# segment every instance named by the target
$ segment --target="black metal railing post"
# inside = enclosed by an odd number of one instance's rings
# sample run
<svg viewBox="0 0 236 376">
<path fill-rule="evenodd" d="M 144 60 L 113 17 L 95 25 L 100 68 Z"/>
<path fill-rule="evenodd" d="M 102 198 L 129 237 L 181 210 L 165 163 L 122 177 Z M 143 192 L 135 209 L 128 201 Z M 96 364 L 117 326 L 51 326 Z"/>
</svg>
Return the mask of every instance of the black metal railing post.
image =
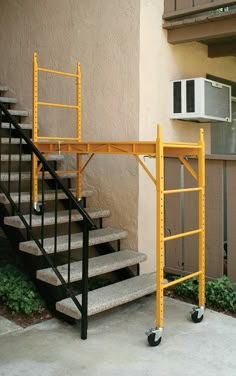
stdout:
<svg viewBox="0 0 236 376">
<path fill-rule="evenodd" d="M 81 339 L 84 339 L 83 340 L 87 339 L 88 317 L 88 258 L 89 236 L 89 232 L 88 225 L 85 220 L 84 222 L 83 231 L 83 238 L 82 265 L 82 308 L 81 329 Z"/>
<path fill-rule="evenodd" d="M 22 181 L 21 177 L 22 169 L 22 137 L 20 137 L 19 148 L 19 160 L 18 164 L 19 168 L 19 172 L 18 189 L 18 206 L 20 212 L 21 210 L 21 190 L 22 184 L 21 186 Z"/>
<path fill-rule="evenodd" d="M 2 163 L 2 133 L 1 131 L 0 138 L 0 182 L 1 180 L 2 166 L 1 161 Z M 2 111 L 0 108 L 0 128 L 2 131 Z"/>
</svg>

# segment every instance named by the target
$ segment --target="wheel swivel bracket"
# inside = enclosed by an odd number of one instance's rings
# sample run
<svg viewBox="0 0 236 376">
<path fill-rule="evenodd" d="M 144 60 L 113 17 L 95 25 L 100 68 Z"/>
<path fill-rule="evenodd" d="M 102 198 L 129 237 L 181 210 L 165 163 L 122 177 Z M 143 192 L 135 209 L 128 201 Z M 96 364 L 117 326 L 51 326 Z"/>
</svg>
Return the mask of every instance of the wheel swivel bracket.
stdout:
<svg viewBox="0 0 236 376">
<path fill-rule="evenodd" d="M 155 339 L 156 343 L 162 336 L 163 330 L 163 328 L 152 328 L 147 332 L 146 333 L 147 337 L 148 336 L 152 334 L 155 334 Z"/>
<path fill-rule="evenodd" d="M 192 314 L 195 312 L 197 312 L 197 318 L 200 319 L 204 314 L 204 310 L 206 309 L 202 306 L 198 307 L 193 307 L 191 312 L 189 313 Z"/>
<path fill-rule="evenodd" d="M 34 202 L 33 207 L 36 214 L 42 214 L 42 206 L 43 206 L 41 202 Z"/>
</svg>

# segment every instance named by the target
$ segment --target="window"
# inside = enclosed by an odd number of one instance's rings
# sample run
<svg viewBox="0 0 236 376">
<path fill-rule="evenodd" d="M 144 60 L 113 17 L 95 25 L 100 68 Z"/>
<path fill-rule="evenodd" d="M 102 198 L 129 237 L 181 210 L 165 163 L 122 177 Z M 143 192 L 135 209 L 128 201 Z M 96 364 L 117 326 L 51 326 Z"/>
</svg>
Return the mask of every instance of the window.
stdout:
<svg viewBox="0 0 236 376">
<path fill-rule="evenodd" d="M 210 75 L 207 75 L 207 78 L 216 81 L 231 85 L 232 89 L 232 123 L 227 122 L 217 123 L 211 123 L 211 154 L 227 154 L 236 155 L 236 82 L 231 81 L 223 79 L 222 78 Z"/>
<path fill-rule="evenodd" d="M 235 154 L 236 156 L 236 99 L 234 100 L 233 98 L 232 107 L 232 122 L 212 123 L 211 126 L 211 153 L 214 154 Z"/>
</svg>

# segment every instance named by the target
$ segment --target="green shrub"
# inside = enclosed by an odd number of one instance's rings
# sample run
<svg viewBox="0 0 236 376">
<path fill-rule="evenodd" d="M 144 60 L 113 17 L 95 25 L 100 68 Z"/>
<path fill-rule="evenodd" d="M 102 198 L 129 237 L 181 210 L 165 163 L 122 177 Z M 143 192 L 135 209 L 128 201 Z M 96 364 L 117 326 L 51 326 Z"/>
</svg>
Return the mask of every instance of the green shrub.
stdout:
<svg viewBox="0 0 236 376">
<path fill-rule="evenodd" d="M 226 309 L 232 312 L 236 312 L 236 291 L 233 285 L 230 281 L 227 276 L 223 276 L 214 281 L 206 282 L 206 306 L 209 307 L 226 310 Z M 174 293 L 178 296 L 185 298 L 191 299 L 196 304 L 198 300 L 198 277 L 193 278 L 185 281 L 175 286 Z"/>
<path fill-rule="evenodd" d="M 44 307 L 44 303 L 36 289 L 35 285 L 27 274 L 23 272 L 15 266 L 9 264 L 4 266 L 0 267 L 0 298 L 8 307 L 12 313 L 16 313 L 21 312 L 28 314 L 37 311 Z"/>
<path fill-rule="evenodd" d="M 176 295 L 185 298 L 187 298 L 193 301 L 194 303 L 197 302 L 198 296 L 198 278 L 195 277 L 180 283 L 176 285 L 174 291 Z M 178 279 L 180 277 L 177 277 L 174 279 Z"/>
<path fill-rule="evenodd" d="M 220 308 L 227 309 L 233 312 L 236 312 L 236 291 L 233 286 L 229 279 L 225 276 L 223 276 L 215 281 L 215 282 L 210 281 L 206 283 L 206 301 L 208 306 L 213 306 L 217 308 Z"/>
</svg>

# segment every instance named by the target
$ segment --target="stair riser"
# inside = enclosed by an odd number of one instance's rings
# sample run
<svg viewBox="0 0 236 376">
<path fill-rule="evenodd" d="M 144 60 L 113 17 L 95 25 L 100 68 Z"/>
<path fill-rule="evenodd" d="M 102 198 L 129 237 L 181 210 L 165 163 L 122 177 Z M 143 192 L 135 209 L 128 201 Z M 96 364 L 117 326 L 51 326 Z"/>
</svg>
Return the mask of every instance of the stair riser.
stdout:
<svg viewBox="0 0 236 376">
<path fill-rule="evenodd" d="M 0 181 L 6 181 L 5 175 L 7 174 L 7 176 L 9 171 L 11 168 L 12 173 L 19 173 L 20 169 L 21 169 L 22 172 L 30 171 L 31 169 L 31 162 L 27 161 L 21 161 L 23 162 L 17 161 L 3 161 L 5 162 L 0 162 L 1 164 L 1 168 Z M 14 180 L 11 181 L 17 181 L 20 179 Z M 3 176 L 3 179 L 1 179 L 1 176 Z M 3 175 L 4 173 L 4 177 Z M 12 178 L 14 179 L 14 177 Z M 23 180 L 25 180 L 24 178 Z"/>
<path fill-rule="evenodd" d="M 20 143 L 16 144 L 2 143 L 1 146 L 1 154 L 18 154 L 18 156 L 21 152 L 22 156 L 24 154 L 29 154 L 31 153 L 27 145 L 26 144 L 22 144 L 21 148 L 19 144 Z M 14 138 L 11 139 L 14 140 Z"/>
<path fill-rule="evenodd" d="M 18 191 L 25 192 L 30 189 L 29 188 L 29 175 L 27 175 L 27 179 L 23 179 L 19 180 L 19 174 L 16 175 L 18 176 L 12 176 L 12 178 L 10 181 L 10 187 L 9 187 L 8 180 L 8 174 L 4 174 L 4 180 L 1 180 L 2 175 L 0 175 L 0 185 L 8 191 L 10 188 L 10 192 L 13 193 L 17 194 L 17 199 L 15 195 L 14 197 L 16 202 L 18 202 Z M 44 189 L 46 190 L 50 189 L 54 189 L 54 184 L 52 180 L 53 179 L 47 179 L 45 180 Z M 63 183 L 67 188 L 69 184 L 71 180 L 72 179 L 66 177 L 62 177 Z M 42 185 L 42 181 L 43 180 L 39 179 L 39 192 L 41 191 Z M 51 196 L 51 202 L 55 200 L 55 193 L 54 196 Z M 28 197 L 28 203 L 30 199 L 30 198 L 29 194 Z M 4 198 L 3 201 L 7 201 Z M 47 206 L 48 210 L 50 207 Z M 8 164 L 4 163 L 2 165 L 6 164 L 7 165 Z M 16 181 L 16 177 L 18 178 Z M 12 179 L 14 178 L 15 180 Z"/>
<path fill-rule="evenodd" d="M 69 231 L 69 227 L 68 223 L 63 223 L 65 224 L 60 224 L 58 225 L 56 230 L 57 232 L 57 236 L 63 236 L 67 235 Z M 45 226 L 44 228 L 43 237 L 46 238 L 54 238 L 55 232 L 55 227 L 56 226 L 53 225 L 49 226 Z M 81 222 L 72 222 L 71 224 L 71 228 L 70 230 L 72 235 L 82 231 L 81 224 Z M 42 230 L 41 226 L 37 226 L 39 227 L 33 227 L 33 232 L 37 239 L 41 240 L 42 234 Z M 24 229 L 19 229 L 21 232 L 26 234 L 26 230 Z M 42 256 L 42 252 L 41 254 L 40 250 L 38 256 Z M 58 252 L 58 254 L 62 253 L 63 252 Z M 10 226 L 8 226 L 12 228 L 14 227 Z M 54 252 L 54 248 L 53 250 L 52 254 Z"/>
<path fill-rule="evenodd" d="M 10 128 L 8 124 L 6 123 L 2 123 L 0 130 L 1 130 L 1 137 L 3 140 L 2 145 L 4 145 L 4 141 L 6 143 L 5 139 L 9 139 L 9 134 Z M 19 135 L 18 130 L 16 130 L 12 125 L 11 128 L 11 138 L 12 142 L 17 142 L 19 145 Z M 23 127 L 22 131 L 24 135 L 31 139 L 32 139 L 32 129 L 24 129 Z M 24 126 L 23 123 L 21 128 Z M 13 141 L 16 139 L 18 141 Z M 23 141 L 22 144 L 25 144 Z M 26 126 L 27 128 L 27 125 Z"/>
</svg>

